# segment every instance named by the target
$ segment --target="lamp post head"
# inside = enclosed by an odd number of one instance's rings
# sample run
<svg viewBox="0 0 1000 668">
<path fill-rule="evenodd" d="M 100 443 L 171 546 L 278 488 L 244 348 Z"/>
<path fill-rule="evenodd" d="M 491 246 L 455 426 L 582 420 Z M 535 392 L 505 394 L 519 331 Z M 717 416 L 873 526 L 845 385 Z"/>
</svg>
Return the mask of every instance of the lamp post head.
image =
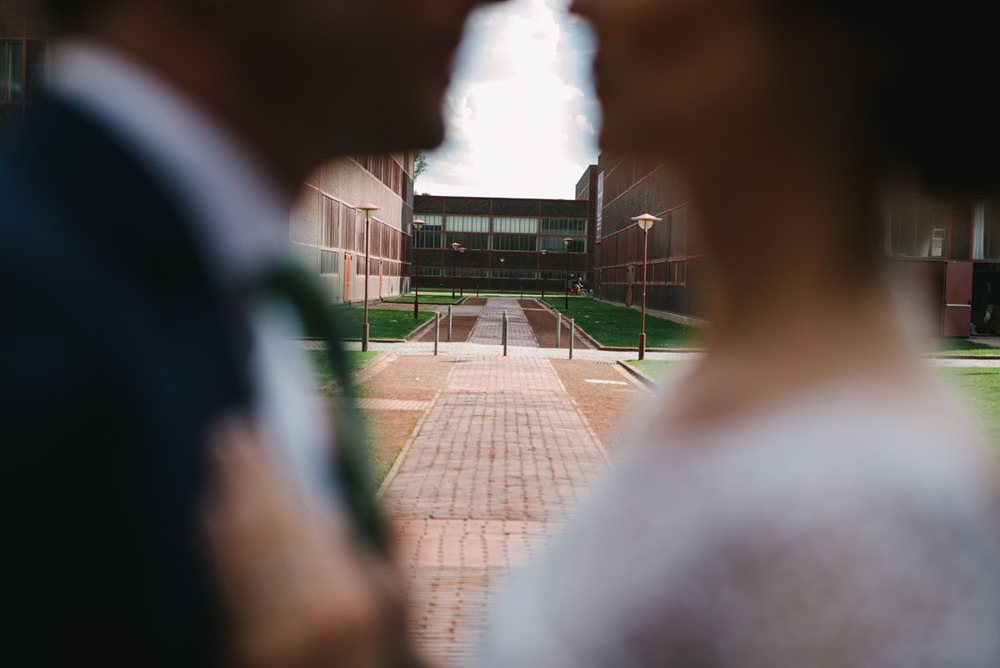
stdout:
<svg viewBox="0 0 1000 668">
<path fill-rule="evenodd" d="M 637 222 L 639 226 L 643 231 L 647 231 L 652 227 L 654 223 L 662 221 L 662 219 L 647 213 L 632 218 L 633 221 Z"/>
<path fill-rule="evenodd" d="M 366 219 L 370 218 L 371 214 L 375 211 L 377 211 L 381 208 L 379 206 L 371 203 L 367 203 L 357 207 L 358 211 L 362 213 Z"/>
<path fill-rule="evenodd" d="M 459 246 L 458 251 L 460 254 L 464 254 L 466 252 L 466 248 L 462 247 L 460 247 Z"/>
<path fill-rule="evenodd" d="M 457 251 L 461 246 L 458 242 L 454 242 L 450 245 L 453 251 Z"/>
<path fill-rule="evenodd" d="M 419 232 L 426 223 L 424 220 L 419 219 L 411 220 L 411 227 L 414 231 Z"/>
<path fill-rule="evenodd" d="M 540 255 L 544 256 L 548 254 L 548 250 L 544 249 L 540 250 Z"/>
<path fill-rule="evenodd" d="M 505 262 L 505 258 L 501 258 L 499 259 L 500 263 L 504 263 Z"/>
</svg>

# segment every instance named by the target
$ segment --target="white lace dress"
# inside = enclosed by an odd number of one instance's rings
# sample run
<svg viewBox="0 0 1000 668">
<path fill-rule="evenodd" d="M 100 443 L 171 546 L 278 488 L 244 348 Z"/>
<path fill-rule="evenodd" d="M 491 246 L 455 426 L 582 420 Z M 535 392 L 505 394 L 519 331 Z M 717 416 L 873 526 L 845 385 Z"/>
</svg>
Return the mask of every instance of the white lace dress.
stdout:
<svg viewBox="0 0 1000 668">
<path fill-rule="evenodd" d="M 488 627 L 481 666 L 489 668 L 685 667 L 798 668 L 954 668 L 1000 666 L 1000 513 L 997 506 L 997 467 L 975 434 L 930 384 L 898 397 L 860 382 L 817 390 L 775 408 L 693 433 L 658 433 L 641 428 L 609 478 L 549 553 L 520 576 Z"/>
</svg>

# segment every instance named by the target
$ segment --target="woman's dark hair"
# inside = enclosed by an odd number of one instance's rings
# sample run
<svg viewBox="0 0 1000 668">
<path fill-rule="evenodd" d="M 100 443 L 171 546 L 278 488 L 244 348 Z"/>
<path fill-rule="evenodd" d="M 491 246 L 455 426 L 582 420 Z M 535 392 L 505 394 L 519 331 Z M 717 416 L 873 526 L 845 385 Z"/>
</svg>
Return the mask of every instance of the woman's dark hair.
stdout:
<svg viewBox="0 0 1000 668">
<path fill-rule="evenodd" d="M 985 89 L 994 81 L 1000 62 L 992 3 L 979 0 L 775 0 L 786 17 L 800 18 L 832 30 L 848 42 L 858 56 L 852 74 L 856 80 L 859 105 L 878 157 L 914 171 L 930 191 L 986 195 L 1000 193 L 1000 118 L 988 101 L 993 98 Z"/>
</svg>

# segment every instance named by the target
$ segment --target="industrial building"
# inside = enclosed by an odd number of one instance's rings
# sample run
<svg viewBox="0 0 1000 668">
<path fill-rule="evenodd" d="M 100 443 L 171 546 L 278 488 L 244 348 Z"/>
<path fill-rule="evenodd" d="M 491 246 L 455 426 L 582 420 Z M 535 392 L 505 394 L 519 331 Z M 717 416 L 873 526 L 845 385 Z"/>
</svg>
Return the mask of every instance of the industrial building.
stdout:
<svg viewBox="0 0 1000 668">
<path fill-rule="evenodd" d="M 419 287 L 455 288 L 459 291 L 549 292 L 562 294 L 570 281 L 582 275 L 585 286 L 590 287 L 593 281 L 593 250 L 595 243 L 595 207 L 590 199 L 589 176 L 585 176 L 587 184 L 577 189 L 582 199 L 567 200 L 549 199 L 512 199 L 508 198 L 417 196 L 414 202 L 415 216 L 426 223 L 417 236 L 415 264 L 419 266 Z"/>
</svg>

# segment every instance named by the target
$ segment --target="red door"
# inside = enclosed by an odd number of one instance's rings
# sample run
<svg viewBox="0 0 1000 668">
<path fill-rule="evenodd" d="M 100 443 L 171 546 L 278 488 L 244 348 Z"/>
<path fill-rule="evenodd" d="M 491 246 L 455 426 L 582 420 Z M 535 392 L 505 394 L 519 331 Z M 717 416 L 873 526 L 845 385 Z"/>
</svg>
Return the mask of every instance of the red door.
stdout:
<svg viewBox="0 0 1000 668">
<path fill-rule="evenodd" d="M 945 279 L 945 289 L 943 334 L 947 337 L 966 337 L 970 336 L 972 286 L 973 282 L 973 263 L 969 261 L 948 261 Z"/>
</svg>

